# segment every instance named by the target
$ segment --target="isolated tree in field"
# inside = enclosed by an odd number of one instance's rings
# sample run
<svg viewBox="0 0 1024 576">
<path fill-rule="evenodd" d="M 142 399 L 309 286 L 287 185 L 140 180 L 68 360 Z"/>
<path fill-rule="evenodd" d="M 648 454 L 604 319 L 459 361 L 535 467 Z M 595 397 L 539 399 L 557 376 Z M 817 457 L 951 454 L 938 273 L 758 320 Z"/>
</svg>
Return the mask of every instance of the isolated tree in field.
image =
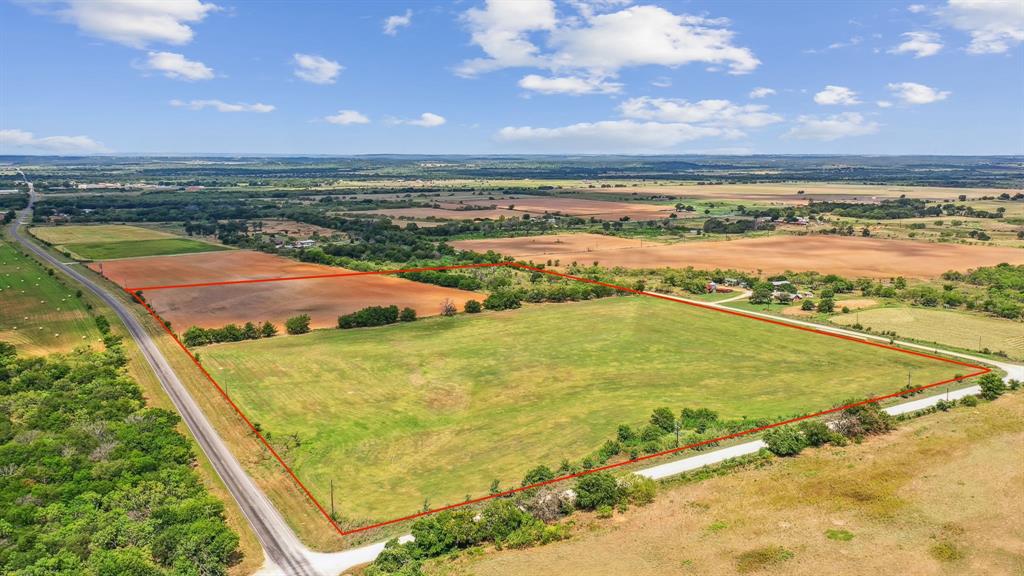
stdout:
<svg viewBox="0 0 1024 576">
<path fill-rule="evenodd" d="M 831 298 L 824 298 L 819 301 L 817 308 L 818 313 L 831 313 L 834 311 L 835 303 Z"/>
<path fill-rule="evenodd" d="M 480 302 L 476 300 L 469 300 L 465 303 L 464 308 L 465 312 L 470 313 L 478 313 L 482 311 L 482 306 Z"/>
<path fill-rule="evenodd" d="M 806 311 L 812 311 L 815 309 L 815 305 L 813 301 L 809 300 L 804 300 L 801 305 L 801 310 Z"/>
<path fill-rule="evenodd" d="M 402 309 L 399 315 L 399 320 L 402 322 L 411 322 L 416 320 L 416 311 L 409 307 L 407 307 Z"/>
<path fill-rule="evenodd" d="M 675 418 L 671 409 L 667 407 L 662 407 L 654 410 L 650 418 L 650 423 L 665 432 L 672 432 L 675 428 Z"/>
<path fill-rule="evenodd" d="M 988 400 L 994 400 L 1003 394 L 1006 390 L 1006 386 L 1002 379 L 997 374 L 989 373 L 981 377 L 978 382 L 981 389 L 981 396 Z"/>
<path fill-rule="evenodd" d="M 293 335 L 303 334 L 310 331 L 310 316 L 307 314 L 303 314 L 298 316 L 292 317 L 286 320 L 285 325 L 287 333 Z"/>
<path fill-rule="evenodd" d="M 441 315 L 448 317 L 456 315 L 457 309 L 454 303 L 451 299 L 446 298 L 441 304 Z"/>
<path fill-rule="evenodd" d="M 277 335 L 278 331 L 277 327 L 270 322 L 266 321 L 260 326 L 260 331 L 261 337 L 266 338 L 272 337 Z"/>
</svg>

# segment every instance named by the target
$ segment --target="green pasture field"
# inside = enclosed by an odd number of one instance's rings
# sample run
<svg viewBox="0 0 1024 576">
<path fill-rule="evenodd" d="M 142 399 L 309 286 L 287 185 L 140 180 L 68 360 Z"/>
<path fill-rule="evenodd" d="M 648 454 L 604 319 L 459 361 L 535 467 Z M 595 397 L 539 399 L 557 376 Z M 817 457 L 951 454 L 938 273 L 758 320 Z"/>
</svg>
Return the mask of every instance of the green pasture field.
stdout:
<svg viewBox="0 0 1024 576">
<path fill-rule="evenodd" d="M 925 384 L 968 372 L 964 367 L 649 297 L 630 296 L 567 304 L 536 305 L 510 311 L 432 318 L 378 328 L 316 331 L 303 335 L 204 347 L 199 352 L 204 365 L 255 423 L 270 434 L 298 475 L 322 502 L 329 501 L 329 482 L 334 481 L 336 506 L 345 518 L 382 520 L 486 494 L 494 478 L 504 487 L 518 486 L 525 472 L 541 463 L 556 469 L 564 458 L 575 462 L 614 436 L 620 422 L 642 427 L 655 407 L 706 407 L 727 418 L 776 418 L 823 409 L 848 399 L 893 392 L 908 382 Z"/>
<path fill-rule="evenodd" d="M 81 259 L 94 260 L 101 260 L 149 256 L 183 254 L 226 250 L 225 247 L 187 238 L 168 238 L 163 239 L 111 242 L 92 242 L 67 244 L 62 247 Z"/>
<path fill-rule="evenodd" d="M 33 227 L 30 232 L 37 237 L 55 246 L 60 250 L 68 252 L 78 259 L 97 260 L 217 251 L 227 249 L 222 246 L 179 236 L 154 229 L 127 225 L 102 225 L 72 225 Z"/>
<path fill-rule="evenodd" d="M 60 283 L 32 258 L 23 255 L 5 240 L 0 240 L 0 341 L 5 341 L 15 345 L 21 353 L 28 355 L 43 355 L 55 352 L 66 352 L 84 344 L 94 344 L 101 338 L 93 319 L 88 313 L 83 302 L 76 297 L 73 289 Z"/>
</svg>

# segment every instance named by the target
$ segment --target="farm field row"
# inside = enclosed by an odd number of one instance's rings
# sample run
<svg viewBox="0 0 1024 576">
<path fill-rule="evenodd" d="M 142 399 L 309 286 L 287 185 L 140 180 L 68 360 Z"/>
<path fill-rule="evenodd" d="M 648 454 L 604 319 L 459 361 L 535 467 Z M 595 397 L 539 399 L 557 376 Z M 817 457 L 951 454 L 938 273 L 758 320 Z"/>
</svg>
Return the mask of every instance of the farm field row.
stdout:
<svg viewBox="0 0 1024 576">
<path fill-rule="evenodd" d="M 527 470 L 541 463 L 555 468 L 564 459 L 577 461 L 613 436 L 618 423 L 642 426 L 654 407 L 707 407 L 727 418 L 776 418 L 822 409 L 847 399 L 892 392 L 911 380 L 921 385 L 964 373 L 960 366 L 646 297 L 621 297 L 570 304 L 528 306 L 519 310 L 423 320 L 373 329 L 316 331 L 307 335 L 210 346 L 200 350 L 204 365 L 246 413 L 282 444 L 294 440 L 285 457 L 318 497 L 327 500 L 332 479 L 337 487 L 335 498 L 345 518 L 379 520 L 410 513 L 427 503 L 433 507 L 484 494 L 494 478 L 505 486 L 516 485 Z"/>
<path fill-rule="evenodd" d="M 313 328 L 336 326 L 338 316 L 372 305 L 394 305 L 414 308 L 421 317 L 439 314 L 444 300 L 451 300 L 460 311 L 468 299 L 484 300 L 482 294 L 416 282 L 390 276 L 367 275 L 350 277 L 145 291 L 144 298 L 180 332 L 193 325 L 206 328 L 220 327 L 230 323 L 261 322 L 267 320 L 280 325 L 288 318 L 300 314 L 310 314 Z M 120 286 L 135 288 L 144 286 L 167 285 L 346 273 L 351 271 L 340 268 L 300 262 L 269 254 L 244 250 L 119 260 L 88 265 Z"/>
<path fill-rule="evenodd" d="M 60 283 L 33 259 L 25 256 L 6 240 L 0 240 L 0 329 L 0 340 L 14 344 L 20 353 L 28 355 L 42 355 L 58 352 L 66 352 L 84 344 L 93 344 L 101 337 L 93 319 L 88 313 L 83 302 L 75 296 L 74 291 L 65 285 Z"/>
<path fill-rule="evenodd" d="M 224 246 L 180 236 L 148 228 L 123 225 L 68 225 L 64 226 L 35 227 L 31 229 L 32 234 L 80 260 L 100 260 L 143 257 L 147 256 L 185 254 L 226 250 Z"/>
<path fill-rule="evenodd" d="M 621 266 L 628 268 L 691 267 L 702 269 L 716 268 L 775 274 L 791 271 L 815 271 L 853 277 L 888 278 L 898 276 L 922 278 L 934 278 L 949 270 L 964 270 L 1006 262 L 1013 264 L 1024 264 L 1024 251 L 1012 248 L 956 245 L 950 244 L 820 235 L 809 236 L 781 235 L 725 241 L 693 242 L 637 247 L 617 246 L 610 237 L 590 234 L 566 234 L 548 236 L 456 241 L 451 244 L 457 248 L 482 252 L 491 250 L 520 259 L 536 261 L 559 260 L 563 266 L 573 262 L 588 264 L 596 261 L 607 267 Z"/>
</svg>

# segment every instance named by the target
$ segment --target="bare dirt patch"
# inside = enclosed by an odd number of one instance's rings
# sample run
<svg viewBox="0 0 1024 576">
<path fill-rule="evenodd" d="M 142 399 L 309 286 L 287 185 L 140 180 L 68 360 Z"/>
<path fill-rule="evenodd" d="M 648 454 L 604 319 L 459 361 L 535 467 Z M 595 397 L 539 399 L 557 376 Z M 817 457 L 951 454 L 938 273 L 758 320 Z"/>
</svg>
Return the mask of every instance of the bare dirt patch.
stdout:
<svg viewBox="0 0 1024 576">
<path fill-rule="evenodd" d="M 311 316 L 313 328 L 335 326 L 339 315 L 373 305 L 394 305 L 414 308 L 420 316 L 439 315 L 442 302 L 449 297 L 460 310 L 468 299 L 483 299 L 480 294 L 414 282 L 390 276 L 358 276 L 349 277 L 149 291 L 143 293 L 146 299 L 177 330 L 183 330 L 189 326 L 218 327 L 226 324 L 268 320 L 280 324 L 289 317 L 305 313 Z M 183 256 L 142 258 L 107 262 L 89 265 L 120 285 L 134 287 L 344 273 L 345 269 L 298 262 L 263 253 L 240 251 L 196 254 Z"/>
<path fill-rule="evenodd" d="M 456 248 L 481 251 L 492 250 L 519 258 L 538 260 L 541 255 L 546 259 L 559 259 L 564 266 L 572 262 L 589 263 L 596 261 L 605 266 L 620 266 L 628 268 L 693 267 L 701 269 L 732 269 L 773 274 L 789 271 L 815 271 L 853 277 L 888 278 L 898 276 L 921 278 L 933 278 L 948 270 L 963 270 L 1002 263 L 1024 264 L 1024 251 L 1008 248 L 818 235 L 814 236 L 776 236 L 725 241 L 691 242 L 654 246 L 640 248 L 583 250 L 570 248 L 566 250 L 556 249 L 539 253 L 529 238 L 460 241 L 452 243 Z"/>
<path fill-rule="evenodd" d="M 524 212 L 502 209 L 478 209 L 464 210 L 436 208 L 397 208 L 393 209 L 384 209 L 361 212 L 386 216 L 392 218 L 411 218 L 420 219 L 433 217 L 441 219 L 456 220 L 497 219 L 501 217 L 512 218 L 518 218 L 523 216 Z"/>
<path fill-rule="evenodd" d="M 628 248 L 638 248 L 652 245 L 651 241 L 596 234 L 580 233 L 582 234 L 566 234 L 535 236 L 512 238 L 457 241 L 451 243 L 454 247 L 482 252 L 493 250 L 525 259 L 543 257 L 547 259 L 547 255 L 557 253 L 587 253 Z"/>
</svg>

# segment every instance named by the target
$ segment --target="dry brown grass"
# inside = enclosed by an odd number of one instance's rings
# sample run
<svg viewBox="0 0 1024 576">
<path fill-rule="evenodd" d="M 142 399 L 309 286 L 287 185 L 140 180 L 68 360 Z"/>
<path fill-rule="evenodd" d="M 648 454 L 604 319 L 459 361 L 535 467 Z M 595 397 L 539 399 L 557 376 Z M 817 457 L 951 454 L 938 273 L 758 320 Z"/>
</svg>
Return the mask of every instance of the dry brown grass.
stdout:
<svg viewBox="0 0 1024 576">
<path fill-rule="evenodd" d="M 796 458 L 776 461 L 769 467 L 664 489 L 654 504 L 607 520 L 583 519 L 569 541 L 521 551 L 489 552 L 475 559 L 444 560 L 430 568 L 430 574 L 468 574 L 494 576 L 545 574 L 632 575 L 770 573 L 803 575 L 838 574 L 1022 574 L 1024 562 L 1024 395 L 1016 394 L 976 408 L 959 408 L 904 424 L 893 434 L 848 447 L 811 450 Z"/>
</svg>

